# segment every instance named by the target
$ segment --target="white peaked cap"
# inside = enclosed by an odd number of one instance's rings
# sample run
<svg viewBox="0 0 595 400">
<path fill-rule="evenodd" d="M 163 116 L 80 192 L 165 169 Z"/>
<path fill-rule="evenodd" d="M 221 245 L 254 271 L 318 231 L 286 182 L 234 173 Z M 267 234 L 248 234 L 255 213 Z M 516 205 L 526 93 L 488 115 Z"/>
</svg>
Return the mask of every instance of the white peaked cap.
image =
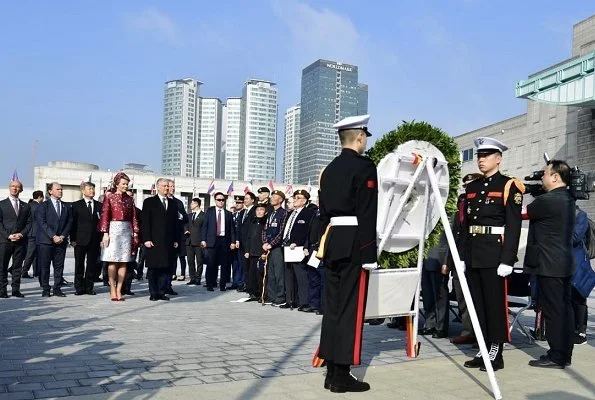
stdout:
<svg viewBox="0 0 595 400">
<path fill-rule="evenodd" d="M 492 152 L 496 151 L 503 152 L 509 148 L 505 144 L 498 140 L 493 138 L 487 137 L 479 137 L 474 140 L 474 144 L 476 147 L 476 153 L 485 152 Z"/>
<path fill-rule="evenodd" d="M 362 129 L 366 131 L 367 136 L 371 136 L 371 133 L 368 132 L 367 129 L 368 122 L 371 116 L 367 114 L 366 115 L 356 116 L 347 117 L 332 126 L 339 131 L 351 129 Z"/>
</svg>

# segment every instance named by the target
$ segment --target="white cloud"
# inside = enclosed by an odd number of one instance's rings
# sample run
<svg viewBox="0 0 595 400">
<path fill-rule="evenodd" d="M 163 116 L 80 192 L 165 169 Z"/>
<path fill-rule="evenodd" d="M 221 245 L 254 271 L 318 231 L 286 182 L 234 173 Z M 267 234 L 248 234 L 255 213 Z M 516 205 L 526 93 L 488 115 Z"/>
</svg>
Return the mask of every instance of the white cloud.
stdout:
<svg viewBox="0 0 595 400">
<path fill-rule="evenodd" d="M 273 5 L 276 13 L 283 22 L 287 25 L 290 30 L 293 48 L 297 58 L 304 62 L 311 62 L 318 58 L 331 59 L 348 63 L 356 63 L 364 58 L 364 47 L 362 43 L 362 38 L 356 27 L 349 17 L 334 12 L 328 9 L 315 9 L 304 3 L 296 0 L 290 1 L 274 1 Z"/>
<path fill-rule="evenodd" d="M 148 8 L 137 14 L 129 16 L 128 21 L 130 27 L 137 32 L 148 35 L 154 39 L 172 44 L 176 42 L 179 37 L 179 29 L 173 20 L 166 14 L 154 8 Z"/>
</svg>

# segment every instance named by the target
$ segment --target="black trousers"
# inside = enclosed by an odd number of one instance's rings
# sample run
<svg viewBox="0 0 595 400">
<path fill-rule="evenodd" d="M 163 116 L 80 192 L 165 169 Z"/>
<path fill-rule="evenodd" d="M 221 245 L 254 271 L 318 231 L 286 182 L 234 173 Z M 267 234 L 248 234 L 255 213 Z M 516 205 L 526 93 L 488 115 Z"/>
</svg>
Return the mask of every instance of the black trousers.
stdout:
<svg viewBox="0 0 595 400">
<path fill-rule="evenodd" d="M 440 274 L 440 270 L 430 271 L 424 268 L 422 271 L 422 282 L 421 280 L 423 305 L 425 313 L 425 328 L 429 329 L 433 328 L 440 332 L 448 333 L 449 325 L 449 307 L 448 276 Z"/>
<path fill-rule="evenodd" d="M 146 256 L 145 249 L 144 245 L 140 244 L 138 251 L 138 260 L 136 273 L 139 278 L 143 276 L 145 263 Z"/>
<path fill-rule="evenodd" d="M 93 289 L 95 277 L 99 274 L 97 273 L 98 265 L 98 260 L 100 252 L 100 246 L 98 242 L 94 244 L 84 245 L 76 245 L 74 248 L 75 268 L 74 281 L 74 287 L 76 292 L 91 292 Z"/>
<path fill-rule="evenodd" d="M 275 247 L 269 253 L 266 269 L 266 282 L 265 282 L 268 301 L 269 300 L 274 303 L 279 304 L 286 302 L 285 289 L 285 265 L 283 257 L 283 252 L 281 247 Z"/>
<path fill-rule="evenodd" d="M 150 296 L 155 297 L 159 297 L 164 295 L 168 287 L 167 275 L 169 274 L 169 268 L 147 268 L 147 278 L 149 285 L 149 290 Z"/>
<path fill-rule="evenodd" d="M 12 257 L 12 280 L 11 284 L 13 293 L 20 291 L 20 285 L 22 274 L 22 269 L 23 261 L 26 255 L 27 243 L 25 239 L 23 239 L 18 242 L 4 243 L 0 243 L 0 293 L 7 293 L 8 277 L 8 266 Z"/>
<path fill-rule="evenodd" d="M 575 325 L 575 332 L 580 333 L 586 334 L 587 323 L 588 319 L 588 314 L 587 299 L 582 296 L 574 286 L 572 286 L 572 304 L 574 313 Z"/>
<path fill-rule="evenodd" d="M 36 258 L 37 252 L 36 238 L 33 236 L 28 236 L 26 255 L 23 264 L 23 268 L 22 273 L 23 275 L 28 273 L 29 269 L 33 266 L 33 276 L 39 276 L 39 270 L 36 263 L 37 257 Z"/>
<path fill-rule="evenodd" d="M 303 263 L 285 263 L 285 283 L 286 303 L 296 303 L 300 306 L 308 305 L 308 283 L 307 266 Z"/>
<path fill-rule="evenodd" d="M 546 331 L 546 338 L 550 347 L 548 354 L 551 360 L 562 365 L 571 360 L 573 351 L 574 344 L 572 336 L 574 332 L 574 314 L 572 306 L 570 277 L 565 278 L 561 278 L 538 276 L 539 294 L 539 298 L 547 328 Z"/>
<path fill-rule="evenodd" d="M 230 280 L 231 276 L 230 255 L 230 250 L 224 237 L 217 237 L 213 247 L 208 248 L 208 258 L 206 274 L 206 281 L 207 287 L 214 288 L 217 284 L 218 267 L 221 266 L 221 270 L 219 282 L 219 287 L 223 289 Z"/>
<path fill-rule="evenodd" d="M 460 335 L 463 336 L 467 336 L 474 335 L 473 327 L 469 313 L 464 295 L 462 289 L 459 277 L 455 270 L 453 270 L 453 278 L 452 283 L 456 298 L 458 306 L 459 314 L 461 321 L 462 329 Z"/>
<path fill-rule="evenodd" d="M 43 291 L 49 291 L 50 289 L 49 279 L 50 273 L 50 263 L 53 267 L 54 273 L 54 281 L 53 290 L 60 289 L 60 285 L 63 277 L 63 272 L 67 243 L 63 243 L 58 245 L 38 244 L 38 259 L 40 270 L 40 281 Z"/>
<path fill-rule="evenodd" d="M 307 265 L 308 270 L 307 271 L 309 284 L 308 295 L 308 301 L 310 306 L 315 309 L 322 311 L 324 306 L 323 299 L 324 286 L 325 278 L 325 268 L 322 267 L 316 268 Z"/>
<path fill-rule="evenodd" d="M 348 259 L 325 263 L 326 271 L 324 290 L 324 306 L 319 353 L 320 357 L 328 361 L 332 361 L 336 364 L 357 365 L 361 364 L 361 351 L 364 315 L 366 304 L 369 273 L 358 265 L 353 263 Z"/>
<path fill-rule="evenodd" d="M 497 275 L 497 268 L 467 268 L 467 277 L 472 298 L 477 312 L 478 318 L 484 338 L 487 343 L 503 343 L 510 342 L 507 299 L 507 280 Z"/>
<path fill-rule="evenodd" d="M 247 280 L 246 292 L 251 295 L 258 297 L 260 297 L 262 293 L 262 278 L 258 271 L 258 265 L 260 257 L 256 256 L 250 256 L 249 259 L 246 259 L 244 264 L 248 265 Z"/>
<path fill-rule="evenodd" d="M 246 259 L 244 256 L 244 252 L 240 250 L 239 252 L 242 259 L 243 277 L 243 285 L 246 290 L 247 290 L 249 277 L 250 269 L 250 258 Z"/>
<path fill-rule="evenodd" d="M 126 263 L 126 272 L 122 288 L 122 293 L 127 293 L 131 292 L 132 281 L 134 278 L 137 267 L 137 263 L 136 261 L 133 261 Z"/>
<path fill-rule="evenodd" d="M 194 280 L 200 284 L 202 278 L 203 270 L 203 264 L 202 249 L 200 246 L 186 245 L 186 251 L 188 263 L 190 280 Z"/>
</svg>

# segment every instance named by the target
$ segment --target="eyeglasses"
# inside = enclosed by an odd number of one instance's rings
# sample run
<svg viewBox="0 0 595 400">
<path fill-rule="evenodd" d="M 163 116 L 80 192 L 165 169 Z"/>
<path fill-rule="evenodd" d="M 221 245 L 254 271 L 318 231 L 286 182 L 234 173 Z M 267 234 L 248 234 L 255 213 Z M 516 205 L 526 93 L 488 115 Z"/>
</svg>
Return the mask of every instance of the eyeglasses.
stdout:
<svg viewBox="0 0 595 400">
<path fill-rule="evenodd" d="M 225 199 L 223 198 L 219 198 L 214 200 L 218 201 L 225 201 Z"/>
</svg>

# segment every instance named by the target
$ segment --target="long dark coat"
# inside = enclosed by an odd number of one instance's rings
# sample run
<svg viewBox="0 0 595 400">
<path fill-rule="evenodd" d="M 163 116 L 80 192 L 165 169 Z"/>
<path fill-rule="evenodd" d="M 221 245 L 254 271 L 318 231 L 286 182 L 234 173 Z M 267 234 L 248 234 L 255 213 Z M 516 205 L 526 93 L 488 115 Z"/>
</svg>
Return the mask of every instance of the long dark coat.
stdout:
<svg viewBox="0 0 595 400">
<path fill-rule="evenodd" d="M 146 264 L 147 268 L 169 268 L 169 264 L 175 252 L 174 243 L 177 237 L 178 221 L 178 210 L 176 204 L 168 199 L 168 207 L 166 211 L 158 195 L 144 199 L 141 217 L 141 234 L 143 242 L 152 241 L 154 246 L 151 248 L 145 248 L 146 260 Z"/>
</svg>

